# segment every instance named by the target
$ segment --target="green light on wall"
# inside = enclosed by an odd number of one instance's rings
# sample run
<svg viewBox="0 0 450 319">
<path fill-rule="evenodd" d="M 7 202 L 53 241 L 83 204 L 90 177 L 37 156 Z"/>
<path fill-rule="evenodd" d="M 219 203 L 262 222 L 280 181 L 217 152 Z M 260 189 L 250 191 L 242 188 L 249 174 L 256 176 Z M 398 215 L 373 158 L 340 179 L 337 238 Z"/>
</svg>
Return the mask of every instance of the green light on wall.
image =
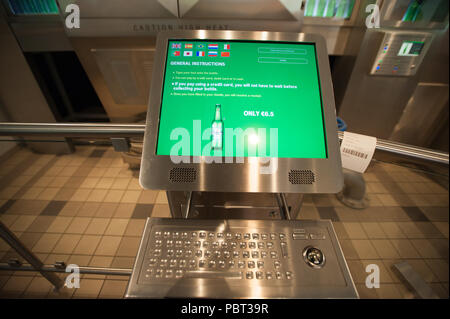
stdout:
<svg viewBox="0 0 450 319">
<path fill-rule="evenodd" d="M 8 0 L 9 5 L 11 10 L 14 15 L 49 15 L 58 14 L 58 8 L 55 0 Z"/>
<path fill-rule="evenodd" d="M 351 16 L 355 2 L 355 0 L 306 0 L 305 13 L 303 14 L 307 17 L 337 18 L 340 19 L 349 19 Z"/>
</svg>

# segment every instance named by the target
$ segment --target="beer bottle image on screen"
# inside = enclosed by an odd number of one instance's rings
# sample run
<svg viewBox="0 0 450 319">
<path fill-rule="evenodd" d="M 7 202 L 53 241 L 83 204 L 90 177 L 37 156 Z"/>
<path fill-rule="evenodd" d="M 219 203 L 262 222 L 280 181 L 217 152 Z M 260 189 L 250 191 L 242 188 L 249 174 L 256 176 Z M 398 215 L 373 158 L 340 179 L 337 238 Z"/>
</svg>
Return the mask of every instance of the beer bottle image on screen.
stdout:
<svg viewBox="0 0 450 319">
<path fill-rule="evenodd" d="M 222 149 L 223 145 L 223 135 L 224 127 L 223 122 L 221 116 L 221 106 L 220 104 L 216 104 L 215 109 L 215 115 L 214 119 L 212 123 L 211 147 L 214 149 Z"/>
</svg>

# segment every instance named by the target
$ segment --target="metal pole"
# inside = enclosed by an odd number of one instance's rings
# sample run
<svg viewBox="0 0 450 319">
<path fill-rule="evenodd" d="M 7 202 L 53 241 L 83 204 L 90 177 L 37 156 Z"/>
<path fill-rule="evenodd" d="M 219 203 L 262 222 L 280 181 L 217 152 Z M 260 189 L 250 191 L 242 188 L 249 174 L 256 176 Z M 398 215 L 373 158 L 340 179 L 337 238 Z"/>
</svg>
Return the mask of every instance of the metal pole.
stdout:
<svg viewBox="0 0 450 319">
<path fill-rule="evenodd" d="M 30 263 L 34 270 L 40 272 L 42 276 L 46 278 L 57 290 L 62 287 L 64 283 L 59 277 L 52 273 L 47 272 L 42 270 L 43 265 L 44 266 L 43 262 L 28 249 L 6 226 L 0 220 L 0 237 L 4 239 L 11 247 L 29 263 Z"/>
<path fill-rule="evenodd" d="M 192 191 L 189 191 L 187 196 L 186 207 L 184 213 L 184 218 L 187 219 L 189 215 L 190 208 L 191 208 L 193 193 Z"/>
<path fill-rule="evenodd" d="M 286 218 L 287 220 L 291 220 L 291 217 L 288 204 L 287 205 L 287 201 L 284 193 L 280 193 L 280 195 L 281 201 L 285 211 Z"/>
<path fill-rule="evenodd" d="M 77 137 L 100 138 L 123 137 L 143 137 L 145 132 L 145 124 L 85 123 L 18 123 L 0 122 L 0 136 L 40 136 Z M 438 151 L 429 149 L 381 139 L 377 139 L 376 150 L 387 152 L 416 159 L 449 165 L 449 154 L 446 152 Z M 343 140 L 343 132 L 338 132 L 338 138 Z"/>
<path fill-rule="evenodd" d="M 280 210 L 280 212 L 282 219 L 290 220 L 291 218 L 288 205 L 284 193 L 277 193 L 275 194 Z"/>
<path fill-rule="evenodd" d="M 110 275 L 131 276 L 132 269 L 120 268 L 98 267 L 93 267 L 79 266 L 79 274 Z M 6 263 L 0 263 L 0 270 L 19 271 L 37 271 L 34 267 L 30 265 L 23 265 L 13 266 Z M 52 273 L 66 273 L 66 268 L 58 268 L 53 265 L 44 265 L 40 268 L 42 272 Z"/>
</svg>

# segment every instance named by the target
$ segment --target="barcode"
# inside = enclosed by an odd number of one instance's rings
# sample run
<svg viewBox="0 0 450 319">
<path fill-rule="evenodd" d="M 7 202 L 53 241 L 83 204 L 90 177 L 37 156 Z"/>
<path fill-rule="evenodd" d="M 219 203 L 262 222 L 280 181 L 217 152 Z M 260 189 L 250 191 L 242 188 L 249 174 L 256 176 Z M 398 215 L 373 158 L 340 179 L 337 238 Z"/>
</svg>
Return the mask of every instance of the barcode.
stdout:
<svg viewBox="0 0 450 319">
<path fill-rule="evenodd" d="M 356 151 L 351 149 L 345 148 L 342 149 L 343 153 L 345 153 L 359 157 L 365 159 L 367 159 L 368 155 L 364 153 Z"/>
</svg>

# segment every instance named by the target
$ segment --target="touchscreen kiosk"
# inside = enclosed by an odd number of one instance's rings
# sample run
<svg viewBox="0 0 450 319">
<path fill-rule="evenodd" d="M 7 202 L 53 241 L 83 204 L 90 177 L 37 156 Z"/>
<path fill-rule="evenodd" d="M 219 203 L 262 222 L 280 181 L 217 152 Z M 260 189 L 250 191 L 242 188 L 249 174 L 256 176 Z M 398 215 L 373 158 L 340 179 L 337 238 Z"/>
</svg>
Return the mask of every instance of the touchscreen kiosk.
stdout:
<svg viewBox="0 0 450 319">
<path fill-rule="evenodd" d="M 248 32 L 226 31 L 186 31 L 161 33 L 158 37 L 149 103 L 140 178 L 143 188 L 171 190 L 239 192 L 271 192 L 334 193 L 341 190 L 343 182 L 336 123 L 334 99 L 327 53 L 324 40 L 320 36 L 297 33 Z"/>
</svg>

